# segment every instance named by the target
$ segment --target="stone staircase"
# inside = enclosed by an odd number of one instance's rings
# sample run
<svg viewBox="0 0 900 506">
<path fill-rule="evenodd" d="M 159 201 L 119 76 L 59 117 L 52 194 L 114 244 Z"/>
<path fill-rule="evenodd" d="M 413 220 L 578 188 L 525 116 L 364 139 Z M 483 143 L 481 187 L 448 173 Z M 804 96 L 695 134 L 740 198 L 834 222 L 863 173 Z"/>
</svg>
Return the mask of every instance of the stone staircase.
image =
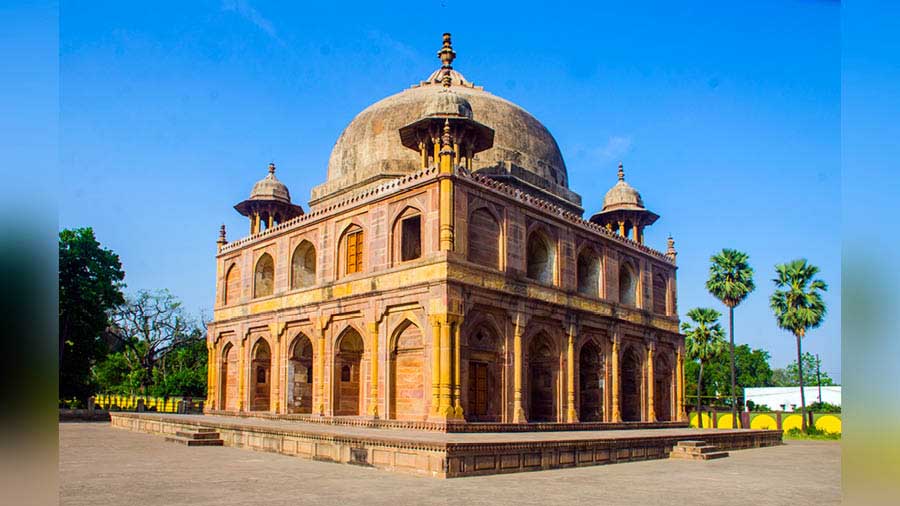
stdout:
<svg viewBox="0 0 900 506">
<path fill-rule="evenodd" d="M 669 455 L 671 459 L 700 460 L 709 460 L 727 457 L 730 454 L 726 451 L 719 451 L 715 445 L 707 445 L 706 442 L 697 440 L 687 440 L 678 442 Z"/>
<path fill-rule="evenodd" d="M 182 431 L 177 431 L 174 436 L 166 436 L 165 441 L 172 442 L 183 444 L 187 446 L 223 446 L 223 441 L 220 437 L 220 433 L 214 430 L 216 429 L 201 428 L 191 431 L 186 430 Z"/>
</svg>

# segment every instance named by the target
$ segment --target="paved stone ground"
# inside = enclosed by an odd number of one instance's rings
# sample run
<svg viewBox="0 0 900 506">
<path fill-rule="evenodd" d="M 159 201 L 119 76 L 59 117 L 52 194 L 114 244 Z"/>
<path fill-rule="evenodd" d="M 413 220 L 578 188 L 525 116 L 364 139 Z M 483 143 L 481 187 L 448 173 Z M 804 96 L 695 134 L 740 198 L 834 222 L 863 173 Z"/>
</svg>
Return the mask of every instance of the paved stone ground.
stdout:
<svg viewBox="0 0 900 506">
<path fill-rule="evenodd" d="M 64 423 L 59 425 L 60 505 L 122 504 L 128 506 L 161 505 L 259 505 L 332 504 L 351 505 L 462 504 L 534 504 L 737 505 L 760 504 L 823 505 L 840 503 L 840 444 L 835 442 L 788 442 L 786 446 L 735 451 L 729 458 L 707 462 L 661 460 L 515 474 L 443 480 L 410 476 L 348 465 L 311 461 L 287 456 L 226 447 L 189 447 L 165 442 L 163 437 L 111 428 L 107 423 Z"/>
</svg>

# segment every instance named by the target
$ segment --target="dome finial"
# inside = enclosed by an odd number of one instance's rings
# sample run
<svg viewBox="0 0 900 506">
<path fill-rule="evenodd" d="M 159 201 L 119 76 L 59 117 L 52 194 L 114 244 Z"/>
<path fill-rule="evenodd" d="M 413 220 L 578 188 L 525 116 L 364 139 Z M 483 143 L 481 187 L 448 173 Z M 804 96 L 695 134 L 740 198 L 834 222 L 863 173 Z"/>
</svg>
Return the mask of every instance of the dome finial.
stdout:
<svg viewBox="0 0 900 506">
<path fill-rule="evenodd" d="M 269 174 L 274 175 L 276 168 L 275 164 L 274 162 L 270 162 L 268 166 L 268 170 Z"/>
<path fill-rule="evenodd" d="M 618 180 L 620 181 L 624 181 L 624 174 L 623 163 L 620 161 L 618 165 Z"/>
<path fill-rule="evenodd" d="M 452 69 L 452 64 L 457 54 L 452 50 L 451 33 L 443 33 L 443 45 L 441 50 L 437 54 L 442 63 L 442 68 L 446 70 Z"/>
</svg>

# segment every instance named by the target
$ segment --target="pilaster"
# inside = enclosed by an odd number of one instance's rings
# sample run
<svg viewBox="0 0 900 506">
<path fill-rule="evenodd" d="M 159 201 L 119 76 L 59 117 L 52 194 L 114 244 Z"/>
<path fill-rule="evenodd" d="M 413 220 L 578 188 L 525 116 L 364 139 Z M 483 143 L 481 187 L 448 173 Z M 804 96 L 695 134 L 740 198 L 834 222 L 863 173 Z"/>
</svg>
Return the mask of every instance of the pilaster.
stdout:
<svg viewBox="0 0 900 506">
<path fill-rule="evenodd" d="M 371 343 L 370 360 L 371 380 L 370 378 L 371 388 L 369 398 L 369 414 L 374 418 L 378 418 L 379 414 L 378 409 L 378 381 L 379 347 L 379 332 L 378 334 L 379 325 L 377 321 L 367 323 L 367 329 L 369 333 Z"/>
<path fill-rule="evenodd" d="M 568 330 L 567 357 L 567 413 L 566 420 L 570 423 L 574 423 L 578 421 L 577 411 L 575 405 L 575 371 L 574 373 L 575 352 L 574 354 L 576 326 L 574 323 L 570 323 Z"/>
<path fill-rule="evenodd" d="M 513 423 L 527 423 L 524 410 L 522 406 L 522 346 L 522 334 L 524 330 L 524 324 L 522 316 L 520 312 L 516 317 L 514 336 L 514 390 Z"/>
<path fill-rule="evenodd" d="M 654 365 L 654 361 L 655 343 L 651 341 L 647 345 L 647 374 L 648 378 L 647 385 L 648 407 L 648 421 L 653 422 L 657 421 L 655 407 L 655 388 Z"/>
</svg>

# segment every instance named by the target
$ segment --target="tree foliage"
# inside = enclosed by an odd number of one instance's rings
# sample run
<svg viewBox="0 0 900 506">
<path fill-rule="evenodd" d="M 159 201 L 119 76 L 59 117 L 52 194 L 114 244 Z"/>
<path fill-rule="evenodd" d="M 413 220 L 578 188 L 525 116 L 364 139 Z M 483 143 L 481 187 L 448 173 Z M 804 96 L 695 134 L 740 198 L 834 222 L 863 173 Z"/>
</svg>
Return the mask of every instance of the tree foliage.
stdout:
<svg viewBox="0 0 900 506">
<path fill-rule="evenodd" d="M 112 312 L 112 323 L 107 333 L 116 350 L 94 368 L 94 377 L 100 392 L 127 395 L 142 394 L 156 396 L 206 396 L 207 352 L 204 334 L 193 318 L 185 312 L 179 300 L 166 290 L 153 291 L 142 291 L 130 297 Z"/>
<path fill-rule="evenodd" d="M 736 397 L 743 397 L 743 389 L 749 387 L 758 387 L 773 386 L 773 371 L 769 365 L 770 356 L 767 351 L 760 349 L 751 349 L 749 345 L 744 344 L 735 347 L 735 363 L 737 388 L 735 393 Z M 705 365 L 702 396 L 721 396 L 730 395 L 730 359 L 725 353 L 716 356 Z M 696 380 L 699 364 L 693 360 L 685 363 L 686 387 L 686 392 L 694 393 L 696 389 Z"/>
<path fill-rule="evenodd" d="M 785 368 L 773 370 L 773 386 L 792 387 L 799 386 L 799 372 L 800 368 L 796 360 Z M 821 361 L 816 359 L 815 355 L 807 352 L 803 352 L 803 368 L 803 383 L 807 386 L 819 385 L 816 373 L 817 367 L 821 368 Z M 826 372 L 822 371 L 820 377 L 822 386 L 831 386 L 835 383 Z"/>
<path fill-rule="evenodd" d="M 729 308 L 733 308 L 740 304 L 755 288 L 753 277 L 753 270 L 749 263 L 749 255 L 740 251 L 725 248 L 720 252 L 712 256 L 709 273 L 709 277 L 706 283 L 707 290 Z"/>
<path fill-rule="evenodd" d="M 108 349 L 102 335 L 109 322 L 108 313 L 123 301 L 124 273 L 118 255 L 100 245 L 91 228 L 63 229 L 59 234 L 59 258 L 58 271 L 59 293 L 59 398 L 84 400 L 93 393 L 94 387 L 91 380 L 91 367 L 104 356 Z"/>
<path fill-rule="evenodd" d="M 698 360 L 697 383 L 697 402 L 698 422 L 700 421 L 701 401 L 700 397 L 702 388 L 703 371 L 705 364 L 717 357 L 723 352 L 725 344 L 724 332 L 718 321 L 721 314 L 713 309 L 705 308 L 695 308 L 688 311 L 687 316 L 692 322 L 682 322 L 682 331 L 686 334 L 685 349 L 687 360 Z"/>
<path fill-rule="evenodd" d="M 776 265 L 776 276 L 773 280 L 776 289 L 770 299 L 770 306 L 775 314 L 776 322 L 779 327 L 792 333 L 796 341 L 798 370 L 797 375 L 801 392 L 802 431 L 806 431 L 807 425 L 805 395 L 803 390 L 804 378 L 801 341 L 808 331 L 821 325 L 824 320 L 826 309 L 822 295 L 827 289 L 827 283 L 815 277 L 819 271 L 818 267 L 808 263 L 806 259 L 799 259 L 783 264 Z"/>
<path fill-rule="evenodd" d="M 711 257 L 709 277 L 706 284 L 707 290 L 715 297 L 724 303 L 729 310 L 729 350 L 730 360 L 728 365 L 730 380 L 728 391 L 730 395 L 730 401 L 733 417 L 737 419 L 737 388 L 734 325 L 734 310 L 755 288 L 753 277 L 753 270 L 749 263 L 749 255 L 740 251 L 725 248 L 719 253 Z"/>
<path fill-rule="evenodd" d="M 194 320 L 184 310 L 180 301 L 166 289 L 156 291 L 140 291 L 136 295 L 128 297 L 124 304 L 119 305 L 111 313 L 111 324 L 106 334 L 120 351 L 121 357 L 112 358 L 110 363 L 100 368 L 96 377 L 100 379 L 99 374 L 107 372 L 106 366 L 118 370 L 121 365 L 128 366 L 128 387 L 133 388 L 136 382 L 137 392 L 149 394 L 149 388 L 158 381 L 154 375 L 159 375 L 159 365 L 172 353 L 177 352 L 184 355 L 183 349 L 192 345 L 194 341 L 203 339 L 203 333 Z M 181 357 L 182 363 L 186 357 Z"/>
</svg>

